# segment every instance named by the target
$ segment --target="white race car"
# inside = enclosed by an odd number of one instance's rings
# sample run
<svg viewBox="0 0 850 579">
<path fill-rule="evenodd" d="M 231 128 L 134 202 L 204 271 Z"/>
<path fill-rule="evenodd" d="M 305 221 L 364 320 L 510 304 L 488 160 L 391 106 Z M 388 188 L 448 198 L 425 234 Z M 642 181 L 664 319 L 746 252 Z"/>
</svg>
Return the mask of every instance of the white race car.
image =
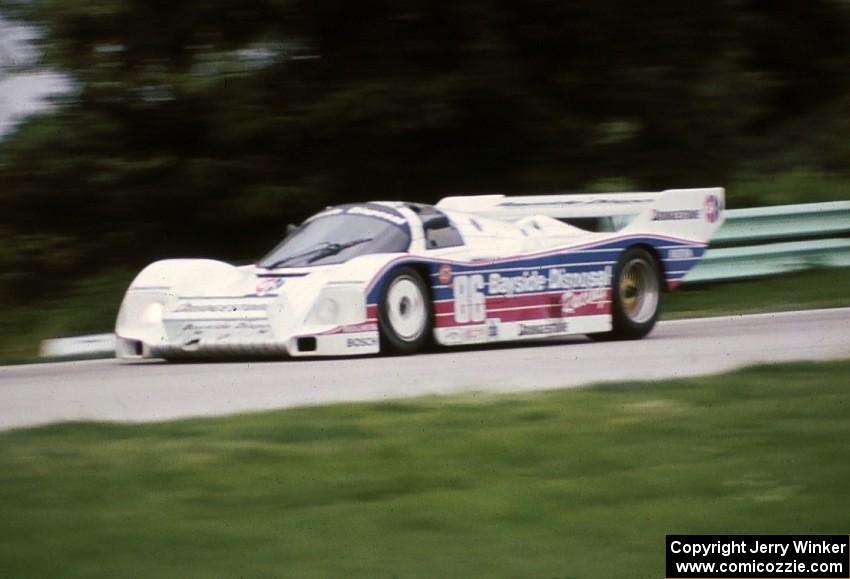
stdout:
<svg viewBox="0 0 850 579">
<path fill-rule="evenodd" d="M 597 338 L 640 338 L 650 332 L 658 317 L 662 291 L 673 289 L 702 256 L 711 237 L 723 221 L 724 189 L 709 188 L 635 193 L 522 196 L 493 195 L 444 198 L 436 206 L 402 202 L 375 202 L 331 207 L 308 219 L 255 265 L 239 266 L 206 259 L 173 259 L 152 263 L 135 278 L 125 295 L 116 323 L 117 355 L 124 358 L 254 355 L 325 356 L 370 354 L 385 351 L 411 354 L 431 342 L 447 346 L 584 334 Z"/>
</svg>

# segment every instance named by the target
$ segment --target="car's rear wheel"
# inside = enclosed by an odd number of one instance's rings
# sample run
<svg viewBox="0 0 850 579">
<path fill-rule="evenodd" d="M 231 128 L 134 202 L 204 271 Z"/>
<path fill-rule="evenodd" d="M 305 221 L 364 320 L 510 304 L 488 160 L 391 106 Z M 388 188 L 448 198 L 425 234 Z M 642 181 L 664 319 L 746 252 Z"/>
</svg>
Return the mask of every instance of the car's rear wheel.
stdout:
<svg viewBox="0 0 850 579">
<path fill-rule="evenodd" d="M 634 247 L 624 252 L 618 260 L 612 285 L 612 332 L 600 334 L 591 334 L 591 338 L 599 340 L 612 339 L 636 339 L 646 336 L 653 328 L 660 312 L 662 289 L 662 280 L 660 267 L 655 259 L 646 249 Z"/>
<path fill-rule="evenodd" d="M 378 313 L 382 344 L 388 350 L 395 353 L 408 354 L 419 350 L 429 341 L 432 325 L 432 308 L 429 291 L 422 278 L 414 268 L 402 267 L 393 271 L 385 282 L 379 302 Z"/>
</svg>

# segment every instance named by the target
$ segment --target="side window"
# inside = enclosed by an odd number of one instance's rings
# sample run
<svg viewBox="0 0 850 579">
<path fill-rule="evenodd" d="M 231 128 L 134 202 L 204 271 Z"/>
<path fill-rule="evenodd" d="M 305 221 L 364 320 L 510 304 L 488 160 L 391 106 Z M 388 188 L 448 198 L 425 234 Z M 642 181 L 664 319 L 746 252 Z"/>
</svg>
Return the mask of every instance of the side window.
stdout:
<svg viewBox="0 0 850 579">
<path fill-rule="evenodd" d="M 423 224 L 426 241 L 426 247 L 429 249 L 437 249 L 464 245 L 463 239 L 458 230 L 444 214 L 440 213 L 432 215 L 423 215 Z"/>
<path fill-rule="evenodd" d="M 428 249 L 436 249 L 449 247 L 460 246 L 464 244 L 463 240 L 459 232 L 453 225 L 450 224 L 446 227 L 437 229 L 435 228 L 426 228 L 425 232 L 426 236 L 426 241 Z"/>
<path fill-rule="evenodd" d="M 447 215 L 434 206 L 416 203 L 408 203 L 407 207 L 416 213 L 419 217 L 423 226 L 425 238 L 425 244 L 427 249 L 437 249 L 460 246 L 464 245 L 464 240 L 456 226 L 450 220 Z"/>
</svg>

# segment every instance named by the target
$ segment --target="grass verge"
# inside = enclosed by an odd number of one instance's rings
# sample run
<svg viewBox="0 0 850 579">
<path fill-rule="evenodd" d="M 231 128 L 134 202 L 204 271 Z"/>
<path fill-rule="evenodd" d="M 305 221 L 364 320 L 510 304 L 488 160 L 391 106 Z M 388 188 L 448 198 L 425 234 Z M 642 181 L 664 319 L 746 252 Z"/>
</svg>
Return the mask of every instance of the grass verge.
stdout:
<svg viewBox="0 0 850 579">
<path fill-rule="evenodd" d="M 67 424 L 0 434 L 0 577 L 393 577 L 654 578 L 662 575 L 665 533 L 847 533 L 849 465 L 846 441 L 850 438 L 850 361 L 754 368 L 726 375 L 651 384 L 630 384 L 522 395 L 431 398 L 414 401 L 340 406 L 147 425 Z"/>
<path fill-rule="evenodd" d="M 850 268 L 837 268 L 803 272 L 782 276 L 743 281 L 696 286 L 683 285 L 674 292 L 666 296 L 662 309 L 663 318 L 668 319 L 785 311 L 850 306 Z"/>
</svg>

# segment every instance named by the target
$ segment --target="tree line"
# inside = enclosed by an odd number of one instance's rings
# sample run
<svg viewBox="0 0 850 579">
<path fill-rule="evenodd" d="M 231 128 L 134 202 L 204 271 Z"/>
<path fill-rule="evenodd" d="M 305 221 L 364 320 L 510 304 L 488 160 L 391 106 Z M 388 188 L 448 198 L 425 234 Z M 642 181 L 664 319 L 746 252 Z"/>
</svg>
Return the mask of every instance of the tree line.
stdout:
<svg viewBox="0 0 850 579">
<path fill-rule="evenodd" d="M 426 0 L 182 0 L 6 0 L 0 7 L 4 17 L 32 23 L 41 31 L 39 65 L 66 73 L 73 84 L 50 111 L 29 118 L 0 143 L 0 271 L 0 294 L 17 301 L 49 291 L 66 278 L 169 256 L 204 255 L 248 262 L 281 238 L 286 226 L 327 205 L 356 200 L 399 199 L 433 201 L 447 194 L 499 192 L 528 193 L 723 185 L 744 174 L 769 179 L 775 172 L 801 165 L 846 176 L 850 151 L 841 129 L 850 129 L 850 3 L 838 0 L 707 0 L 703 2 L 614 0 Z"/>
</svg>

